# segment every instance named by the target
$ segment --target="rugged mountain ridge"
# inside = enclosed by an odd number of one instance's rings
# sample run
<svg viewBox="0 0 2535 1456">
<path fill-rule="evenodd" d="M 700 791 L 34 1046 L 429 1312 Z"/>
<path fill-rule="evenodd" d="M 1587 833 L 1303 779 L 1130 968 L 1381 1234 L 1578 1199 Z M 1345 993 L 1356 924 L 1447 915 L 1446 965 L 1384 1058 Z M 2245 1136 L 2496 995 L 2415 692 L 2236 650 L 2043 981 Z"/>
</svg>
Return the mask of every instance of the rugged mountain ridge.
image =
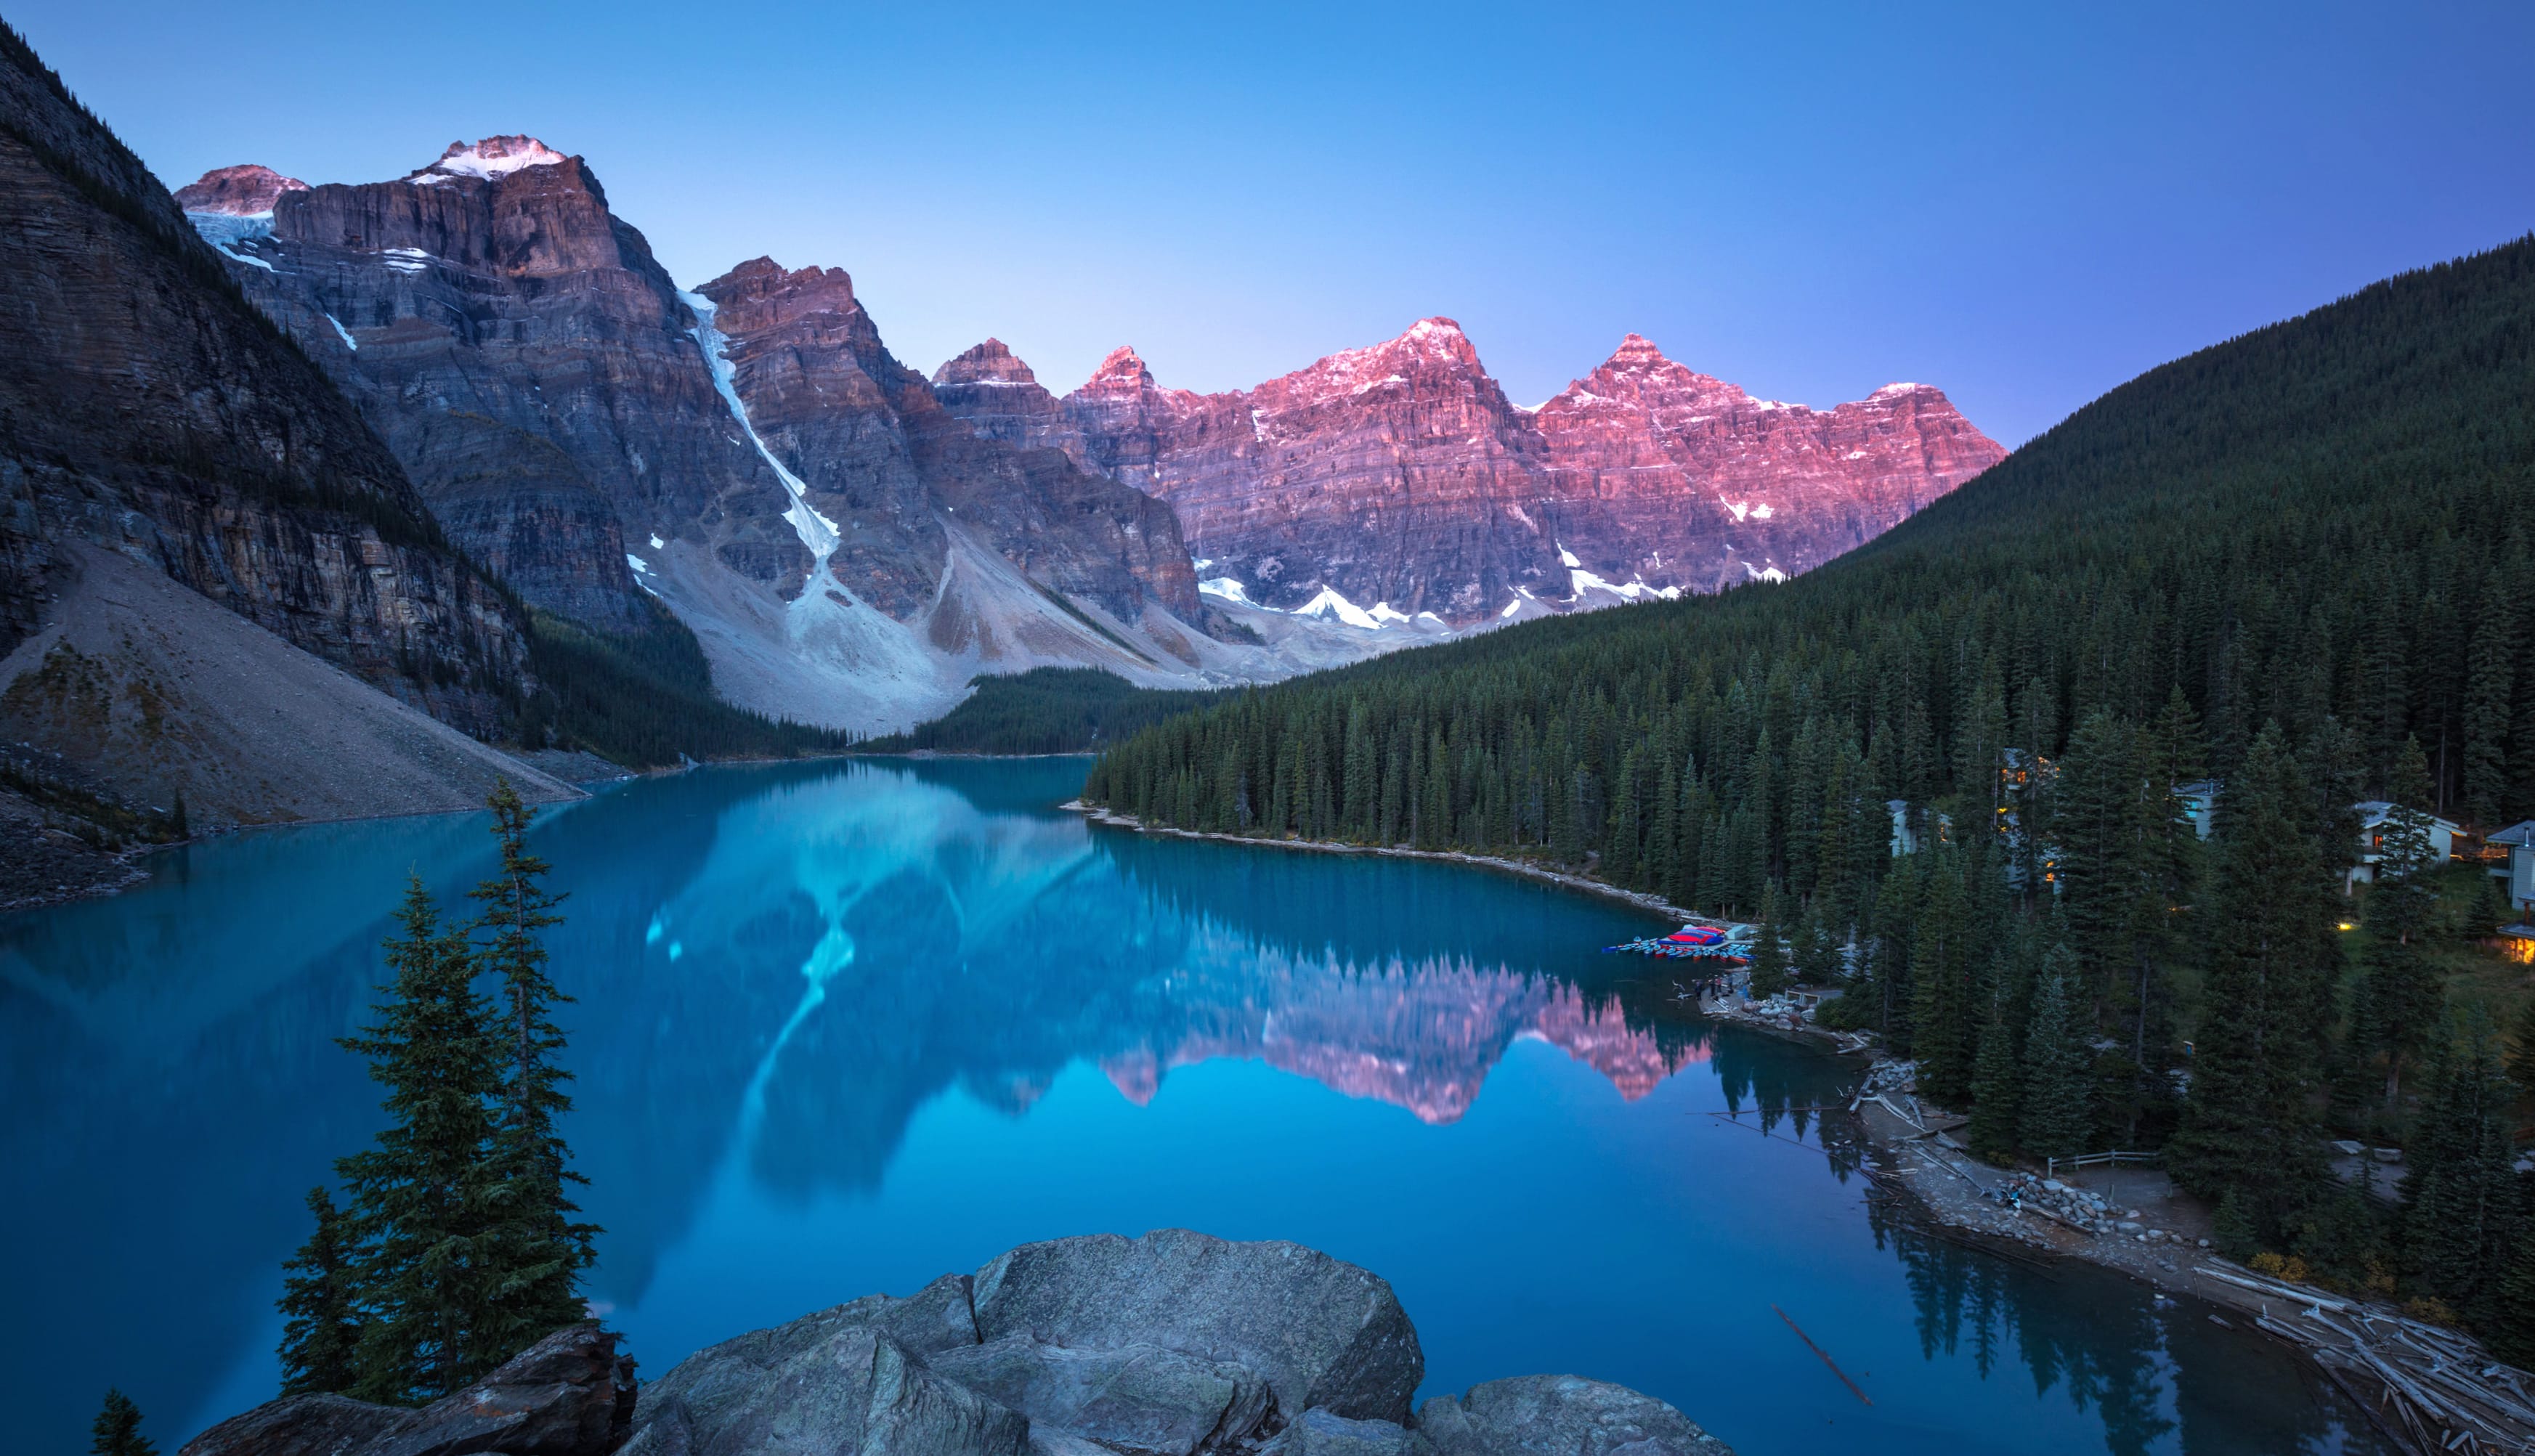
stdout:
<svg viewBox="0 0 2535 1456">
<path fill-rule="evenodd" d="M 455 541 L 537 606 L 607 631 L 637 632 L 650 615 L 628 560 L 628 538 L 678 534 L 744 577 L 773 589 L 796 588 L 808 557 L 783 519 L 784 490 L 757 454 L 736 438 L 692 335 L 695 320 L 639 231 L 615 217 L 587 165 L 522 136 L 451 146 L 438 160 L 400 180 L 266 191 L 230 181 L 263 168 L 223 168 L 186 189 L 194 220 L 230 260 L 237 280 L 363 408 Z"/>
<path fill-rule="evenodd" d="M 526 136 L 452 145 L 432 165 L 391 182 L 295 188 L 265 167 L 221 168 L 187 190 L 193 223 L 228 260 L 238 282 L 358 399 L 454 538 L 536 606 L 606 633 L 644 632 L 661 602 L 698 637 L 722 697 L 770 714 L 865 731 L 899 727 L 949 708 L 975 673 L 1064 662 L 1101 666 L 1152 685 L 1284 674 L 1265 653 L 1214 639 L 1240 634 L 1202 599 L 1171 508 L 1056 453 L 985 440 L 944 411 L 922 377 L 893 359 L 841 269 L 789 270 L 756 259 L 690 293 L 678 290 L 583 161 Z"/>
<path fill-rule="evenodd" d="M 1132 349 L 1116 350 L 1086 385 L 1059 400 L 992 339 L 924 378 L 893 356 L 843 270 L 752 260 L 690 292 L 679 291 L 581 159 L 525 135 L 453 144 L 431 164 L 394 181 L 309 187 L 263 166 L 222 167 L 185 190 L 190 218 L 249 294 L 357 400 L 454 540 L 535 606 L 606 634 L 641 635 L 672 615 L 696 636 L 722 698 L 768 714 L 863 731 L 895 730 L 950 708 L 976 673 L 1094 665 L 1151 687 L 1260 682 L 1526 617 L 1786 574 L 1872 536 L 1997 454 L 1935 391 L 1903 386 L 1829 412 L 1778 405 L 1673 365 L 1640 339 L 1538 410 L 1509 402 L 1459 327 L 1442 318 L 1250 390 L 1212 396 L 1161 388 Z"/>
<path fill-rule="evenodd" d="M 0 317 L 0 650 L 35 628 L 68 539 L 84 539 L 153 565 L 193 590 L 395 696 L 479 734 L 496 729 L 526 659 L 520 627 L 497 589 L 452 552 L 400 467 L 327 380 L 235 295 L 163 188 L 14 35 L 0 37 L 0 263 L 21 305 Z"/>
<path fill-rule="evenodd" d="M 1453 320 L 1430 317 L 1382 344 L 1338 353 L 1250 390 L 1208 395 L 1161 387 L 1132 347 L 1113 351 L 1082 386 L 1059 400 L 997 339 L 947 361 L 934 376 L 943 402 L 984 435 L 1055 448 L 1174 505 L 1211 591 L 1224 598 L 1386 623 L 1432 611 L 1454 625 L 1720 587 L 1751 579 L 1782 579 L 1869 539 L 2005 455 L 1931 386 L 1902 384 L 1824 412 L 1763 399 L 1679 365 L 1634 334 L 1599 367 L 1536 408 L 1512 404 Z"/>
</svg>

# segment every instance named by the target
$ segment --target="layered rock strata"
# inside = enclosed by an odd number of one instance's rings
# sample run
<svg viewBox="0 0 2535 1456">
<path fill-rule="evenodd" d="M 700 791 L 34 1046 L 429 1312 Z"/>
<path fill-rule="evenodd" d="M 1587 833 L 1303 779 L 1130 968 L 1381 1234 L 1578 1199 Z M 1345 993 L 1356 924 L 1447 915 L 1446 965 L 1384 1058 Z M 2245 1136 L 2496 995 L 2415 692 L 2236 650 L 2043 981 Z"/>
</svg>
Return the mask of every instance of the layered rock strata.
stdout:
<svg viewBox="0 0 2535 1456">
<path fill-rule="evenodd" d="M 170 196 L 14 36 L 0 37 L 0 267 L 17 306 L 0 312 L 0 653 L 35 629 L 70 560 L 66 543 L 82 540 L 147 565 L 283 639 L 446 721 L 480 735 L 499 728 L 506 695 L 521 686 L 526 653 L 520 625 L 498 590 L 452 550 L 397 460 L 329 381 L 239 297 Z M 230 200 L 241 207 L 263 195 L 251 186 Z"/>
<path fill-rule="evenodd" d="M 1569 1375 L 1497 1380 L 1410 1408 L 1425 1367 L 1416 1332 L 1386 1282 L 1362 1269 L 1290 1243 L 1231 1243 L 1176 1229 L 1134 1240 L 1098 1235 L 1020 1246 L 970 1275 L 945 1275 L 908 1298 L 869 1297 L 698 1352 L 632 1397 L 609 1338 L 587 1325 L 557 1333 L 468 1390 L 412 1413 L 323 1395 L 280 1400 L 213 1427 L 179 1456 L 396 1456 L 432 1451 L 549 1456 L 699 1456 L 703 1453 L 858 1452 L 907 1456 L 1169 1456 L 1273 1452 L 1280 1456 L 1506 1456 L 1534 1451 L 1587 1456 L 1732 1456 L 1728 1448 L 1669 1405 L 1622 1387 Z"/>
<path fill-rule="evenodd" d="M 1173 504 L 1210 593 L 1292 611 L 1328 610 L 1384 624 L 1431 611 L 1454 625 L 1786 577 L 1868 540 L 2005 455 L 1931 386 L 1893 385 L 1826 412 L 1763 399 L 1675 363 L 1635 334 L 1600 367 L 1537 408 L 1512 404 L 1453 321 L 1433 317 L 1379 346 L 1342 352 L 1250 390 L 1209 395 L 1161 387 L 1132 348 L 1116 349 L 1082 387 L 1058 400 L 1001 341 L 989 340 L 941 366 L 934 387 L 947 406 L 990 438 L 1054 448 Z"/>
<path fill-rule="evenodd" d="M 1150 683 L 1281 675 L 1274 663 L 1245 674 L 1218 637 L 1236 636 L 1203 600 L 1171 508 L 1054 452 L 984 439 L 945 412 L 922 378 L 893 360 L 844 272 L 751 262 L 690 293 L 678 291 L 582 159 L 517 135 L 454 145 L 432 165 L 394 182 L 299 187 L 262 167 L 222 168 L 187 190 L 193 223 L 228 260 L 237 282 L 360 402 L 454 540 L 534 605 L 608 632 L 642 631 L 662 603 L 698 634 L 723 696 L 765 712 L 848 728 L 886 731 L 948 709 L 974 674 L 1053 663 L 1099 665 Z"/>
<path fill-rule="evenodd" d="M 639 630 L 650 614 L 629 559 L 629 540 L 687 539 L 731 571 L 769 587 L 797 592 L 809 556 L 782 516 L 789 501 L 773 471 L 734 430 L 694 337 L 695 319 L 638 230 L 615 216 L 587 164 L 523 136 L 453 145 L 431 165 L 395 181 L 278 190 L 270 196 L 235 179 L 258 168 L 222 168 L 187 189 L 192 219 L 231 259 L 234 277 L 358 402 L 459 544 L 538 606 L 609 631 Z"/>
</svg>

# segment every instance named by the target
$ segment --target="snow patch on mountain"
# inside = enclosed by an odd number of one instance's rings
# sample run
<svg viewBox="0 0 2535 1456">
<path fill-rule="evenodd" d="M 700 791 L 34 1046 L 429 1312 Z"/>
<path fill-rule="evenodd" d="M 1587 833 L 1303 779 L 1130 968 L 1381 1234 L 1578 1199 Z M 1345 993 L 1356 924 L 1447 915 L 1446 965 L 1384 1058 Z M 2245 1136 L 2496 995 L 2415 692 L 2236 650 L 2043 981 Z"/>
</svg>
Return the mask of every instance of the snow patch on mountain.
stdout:
<svg viewBox="0 0 2535 1456">
<path fill-rule="evenodd" d="M 1335 618 L 1349 626 L 1368 631 L 1380 631 L 1383 624 L 1371 614 L 1356 606 L 1332 587 L 1324 586 L 1321 591 L 1303 606 L 1295 609 L 1291 615 L 1301 617 Z"/>
<path fill-rule="evenodd" d="M 695 312 L 698 322 L 690 332 L 709 366 L 716 391 L 721 394 L 745 438 L 782 483 L 793 504 L 784 516 L 816 561 L 814 579 L 825 574 L 826 563 L 839 543 L 838 526 L 810 505 L 806 484 L 776 458 L 759 436 L 735 388 L 735 366 L 724 356 L 725 337 L 712 325 L 717 305 L 701 293 L 681 292 L 678 297 Z"/>
<path fill-rule="evenodd" d="M 533 137 L 516 136 L 489 137 L 471 145 L 454 142 L 438 160 L 410 178 L 417 185 L 431 185 L 464 176 L 492 182 L 530 167 L 560 164 L 570 159 Z"/>
</svg>

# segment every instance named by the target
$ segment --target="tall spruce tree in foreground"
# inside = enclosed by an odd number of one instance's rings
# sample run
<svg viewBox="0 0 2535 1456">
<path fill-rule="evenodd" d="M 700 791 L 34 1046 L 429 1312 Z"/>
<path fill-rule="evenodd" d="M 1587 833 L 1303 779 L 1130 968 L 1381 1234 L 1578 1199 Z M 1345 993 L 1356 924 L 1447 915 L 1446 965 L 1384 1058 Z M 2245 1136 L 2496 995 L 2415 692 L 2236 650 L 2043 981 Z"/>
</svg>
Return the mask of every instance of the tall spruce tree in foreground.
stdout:
<svg viewBox="0 0 2535 1456">
<path fill-rule="evenodd" d="M 596 1226 L 577 1221 L 568 1186 L 587 1180 L 572 1170 L 558 1122 L 573 1106 L 562 1085 L 571 1078 L 553 1060 L 566 1043 L 551 1019 L 551 1006 L 570 1000 L 548 978 L 541 931 L 562 919 L 552 911 L 562 898 L 545 888 L 546 862 L 526 850 L 528 812 L 506 778 L 489 799 L 500 859 L 497 871 L 469 893 L 479 905 L 474 964 L 499 980 L 497 1040 L 502 1062 L 498 1124 L 493 1128 L 491 1166 L 498 1180 L 485 1261 L 492 1288 L 476 1328 L 484 1347 L 504 1359 L 554 1329 L 587 1316 L 579 1288 L 580 1272 L 593 1262 Z"/>
<path fill-rule="evenodd" d="M 569 1154 L 556 1125 L 569 1107 L 554 1059 L 564 1042 L 547 1009 L 563 998 L 546 978 L 540 932 L 559 921 L 542 880 L 548 867 L 525 849 L 527 812 L 506 781 L 490 798 L 501 869 L 473 892 L 484 908 L 472 923 L 444 923 L 418 877 L 409 877 L 397 936 L 385 944 L 391 974 L 373 1023 L 341 1044 L 367 1057 L 391 1122 L 369 1149 L 337 1161 L 348 1205 L 339 1213 L 322 1189 L 309 1196 L 317 1228 L 287 1268 L 283 1367 L 292 1392 L 340 1390 L 377 1403 L 419 1403 L 462 1388 L 555 1329 L 587 1316 L 577 1288 L 597 1229 L 571 1219 Z M 490 1002 L 474 989 L 481 975 L 499 976 L 502 992 Z"/>
<path fill-rule="evenodd" d="M 102 1408 L 93 1424 L 92 1456 L 155 1456 L 155 1444 L 140 1434 L 139 1427 L 142 1416 L 136 1405 L 118 1389 L 110 1388 L 104 1398 Z"/>
<path fill-rule="evenodd" d="M 371 1060 L 370 1075 L 389 1089 L 382 1104 L 393 1120 L 371 1148 L 337 1161 L 350 1203 L 348 1222 L 358 1247 L 353 1284 L 366 1317 L 350 1393 L 381 1403 L 411 1403 L 451 1393 L 505 1357 L 483 1333 L 502 1295 L 490 1225 L 498 1201 L 489 1098 L 499 1083 L 482 1001 L 472 988 L 475 966 L 463 928 L 444 926 L 418 877 L 411 877 L 398 919 L 403 933 L 385 946 L 392 978 L 373 1024 L 341 1044 Z"/>
<path fill-rule="evenodd" d="M 2228 789 L 2211 896 L 2214 902 L 2200 1031 L 2181 1126 L 2170 1150 L 2169 1165 L 2182 1186 L 2213 1200 L 2232 1196 L 2260 1239 L 2275 1240 L 2307 1202 L 2323 1178 L 2312 1100 L 2318 1085 L 2337 955 L 2320 881 L 2325 874 L 2317 841 L 2300 825 L 2308 790 L 2274 724 L 2257 735 Z"/>
<path fill-rule="evenodd" d="M 316 1225 L 309 1239 L 283 1267 L 287 1273 L 279 1307 L 286 1317 L 281 1352 L 283 1395 L 344 1392 L 357 1380 L 357 1356 L 361 1327 L 345 1223 L 326 1189 L 311 1188 L 305 1200 Z"/>
<path fill-rule="evenodd" d="M 157 1456 L 157 1448 L 142 1431 L 142 1409 L 120 1390 L 106 1390 L 106 1404 L 89 1427 L 89 1456 Z"/>
</svg>

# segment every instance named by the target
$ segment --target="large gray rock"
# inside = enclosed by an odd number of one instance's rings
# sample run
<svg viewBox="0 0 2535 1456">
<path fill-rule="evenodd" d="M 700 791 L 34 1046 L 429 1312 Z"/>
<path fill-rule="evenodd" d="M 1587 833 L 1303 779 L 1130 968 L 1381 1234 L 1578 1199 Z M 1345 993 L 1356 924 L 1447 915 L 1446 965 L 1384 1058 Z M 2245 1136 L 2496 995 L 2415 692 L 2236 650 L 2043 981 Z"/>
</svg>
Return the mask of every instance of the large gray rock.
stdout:
<svg viewBox="0 0 2535 1456">
<path fill-rule="evenodd" d="M 411 1411 L 370 1404 L 336 1394 L 316 1394 L 281 1398 L 220 1423 L 181 1447 L 180 1456 L 334 1456 L 365 1450 L 375 1439 L 408 1420 Z"/>
<path fill-rule="evenodd" d="M 1248 1367 L 1141 1343 L 1116 1349 L 1077 1349 L 1039 1344 L 1020 1334 L 966 1349 L 944 1352 L 929 1361 L 935 1371 L 1027 1415 L 1034 1429 L 1051 1429 L 1089 1439 L 1126 1456 L 1188 1456 L 1200 1450 L 1220 1449 L 1254 1434 L 1273 1408 L 1268 1387 Z"/>
<path fill-rule="evenodd" d="M 1622 1386 L 1565 1374 L 1508 1378 L 1476 1385 L 1463 1397 L 1435 1397 L 1419 1409 L 1419 1428 L 1440 1456 L 1733 1456 L 1729 1448 L 1670 1405 Z"/>
<path fill-rule="evenodd" d="M 636 1404 L 632 1361 L 615 1354 L 616 1335 L 588 1321 L 552 1333 L 473 1384 L 417 1411 L 375 1406 L 334 1395 L 302 1396 L 273 1402 L 215 1426 L 184 1446 L 179 1456 L 459 1456 L 463 1453 L 498 1453 L 502 1456 L 606 1456 L 625 1441 Z"/>
<path fill-rule="evenodd" d="M 1435 1456 L 1435 1447 L 1422 1433 L 1389 1422 L 1349 1420 L 1316 1408 L 1306 1412 L 1259 1449 L 1256 1456 Z"/>
<path fill-rule="evenodd" d="M 934 1373 L 896 1343 L 883 1338 L 875 1361 L 870 1417 L 861 1449 L 865 1456 L 1027 1456 L 1029 1421 L 1020 1413 Z"/>
<path fill-rule="evenodd" d="M 895 1438 L 911 1439 L 909 1421 L 939 1418 L 927 1430 L 958 1424 L 947 1399 L 906 1378 L 905 1362 L 977 1343 L 968 1304 L 968 1276 L 944 1276 L 909 1298 L 868 1297 L 771 1329 L 751 1332 L 698 1353 L 644 1389 L 627 1452 L 681 1456 L 685 1453 L 830 1453 L 861 1450 L 876 1428 L 885 1426 Z M 1002 1429 L 975 1424 L 981 1439 Z"/>
<path fill-rule="evenodd" d="M 1361 1268 L 1286 1242 L 1233 1243 L 1183 1230 L 1163 1230 L 1135 1240 L 1099 1235 L 1022 1245 L 979 1269 L 972 1291 L 978 1335 L 988 1342 L 1019 1334 L 1042 1345 L 1116 1350 L 1142 1343 L 1248 1366 L 1265 1378 L 1281 1413 L 1323 1407 L 1335 1416 L 1405 1423 L 1425 1366 L 1415 1332 L 1387 1282 Z"/>
</svg>

